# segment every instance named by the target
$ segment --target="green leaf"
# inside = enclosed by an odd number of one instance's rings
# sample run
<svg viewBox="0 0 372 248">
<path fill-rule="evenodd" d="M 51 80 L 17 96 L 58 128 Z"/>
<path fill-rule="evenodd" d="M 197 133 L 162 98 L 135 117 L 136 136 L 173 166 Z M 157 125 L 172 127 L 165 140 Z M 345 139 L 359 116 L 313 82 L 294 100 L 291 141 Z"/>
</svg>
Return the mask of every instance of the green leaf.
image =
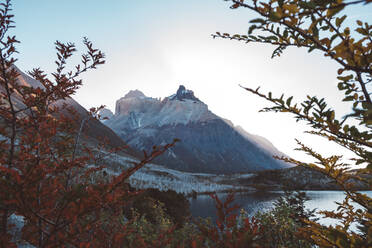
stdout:
<svg viewBox="0 0 372 248">
<path fill-rule="evenodd" d="M 330 17 L 335 15 L 344 9 L 345 5 L 340 5 L 337 7 L 333 8 L 329 8 L 327 12 L 327 16 Z"/>
<path fill-rule="evenodd" d="M 314 25 L 312 29 L 313 35 L 316 37 L 320 36 L 319 35 L 319 31 L 316 25 Z"/>
<path fill-rule="evenodd" d="M 349 129 L 349 126 L 347 125 L 346 124 L 343 128 L 344 132 L 347 133 Z"/>
<path fill-rule="evenodd" d="M 363 28 L 357 28 L 356 31 L 357 32 L 363 35 L 368 35 L 368 31 Z"/>
<path fill-rule="evenodd" d="M 250 23 L 259 23 L 264 24 L 265 22 L 265 20 L 260 18 L 258 18 L 251 20 Z"/>
<path fill-rule="evenodd" d="M 345 20 L 346 16 L 347 15 L 342 16 L 341 18 L 337 17 L 336 20 L 336 26 L 339 27 L 340 27 L 343 21 Z"/>
<path fill-rule="evenodd" d="M 290 104 L 293 98 L 293 96 L 292 96 L 288 98 L 286 102 L 287 106 L 290 106 Z"/>
<path fill-rule="evenodd" d="M 336 78 L 345 82 L 346 81 L 347 81 L 351 80 L 353 77 L 353 75 L 349 75 L 347 76 L 339 76 Z"/>
<path fill-rule="evenodd" d="M 345 97 L 342 101 L 353 101 L 354 100 L 354 96 L 349 96 Z"/>
<path fill-rule="evenodd" d="M 345 36 L 346 35 L 350 35 L 350 29 L 348 27 L 344 29 Z"/>
<path fill-rule="evenodd" d="M 363 163 L 364 162 L 366 161 L 362 159 L 358 159 L 355 164 L 358 165 Z"/>
<path fill-rule="evenodd" d="M 286 30 L 288 29 L 284 30 L 283 35 L 284 38 L 287 38 L 288 36 L 288 30 Z"/>
<path fill-rule="evenodd" d="M 280 20 L 280 15 L 279 17 L 278 13 L 274 12 L 270 12 L 269 17 L 270 20 L 275 22 Z"/>
<path fill-rule="evenodd" d="M 337 32 L 336 34 L 332 35 L 330 39 L 331 44 L 338 36 Z"/>
<path fill-rule="evenodd" d="M 298 1 L 298 5 L 303 8 L 308 9 L 313 9 L 317 6 L 316 5 L 314 1 L 308 2 L 304 2 L 300 1 L 299 3 Z"/>
<path fill-rule="evenodd" d="M 365 101 L 362 102 L 362 107 L 365 109 L 372 109 L 372 104 L 368 103 Z"/>
<path fill-rule="evenodd" d="M 277 37 L 273 35 L 274 36 L 270 36 L 266 37 L 266 39 L 271 40 L 278 41 L 278 38 Z"/>
<path fill-rule="evenodd" d="M 248 34 L 252 34 L 253 30 L 257 28 L 257 26 L 255 25 L 251 25 L 248 30 Z"/>
<path fill-rule="evenodd" d="M 330 120 L 334 120 L 335 118 L 335 112 L 333 111 L 331 111 L 330 118 Z"/>
</svg>

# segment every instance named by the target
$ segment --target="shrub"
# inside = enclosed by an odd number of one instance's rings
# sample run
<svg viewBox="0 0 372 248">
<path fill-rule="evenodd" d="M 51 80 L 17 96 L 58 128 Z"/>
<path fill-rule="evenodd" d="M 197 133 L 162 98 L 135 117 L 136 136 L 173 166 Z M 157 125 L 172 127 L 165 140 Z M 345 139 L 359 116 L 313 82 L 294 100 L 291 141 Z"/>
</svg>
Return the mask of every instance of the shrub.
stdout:
<svg viewBox="0 0 372 248">
<path fill-rule="evenodd" d="M 39 82 L 39 86 L 24 85 L 18 78 L 19 74 L 14 64 L 17 60 L 13 57 L 16 50 L 15 46 L 18 42 L 14 36 L 8 36 L 8 32 L 13 26 L 10 0 L 0 2 L 0 150 L 0 247 L 15 247 L 16 243 L 12 238 L 11 227 L 8 222 L 9 216 L 15 214 L 24 218 L 25 224 L 22 230 L 23 240 L 37 247 L 119 247 L 127 228 L 117 219 L 121 216 L 122 208 L 133 194 L 126 189 L 126 179 L 175 143 L 156 147 L 139 162 L 134 163 L 133 167 L 106 181 L 91 182 L 91 178 L 105 167 L 96 165 L 97 158 L 94 149 L 80 143 L 81 130 L 90 119 L 97 118 L 99 109 L 93 108 L 82 117 L 71 107 L 66 104 L 65 100 L 70 98 L 82 84 L 80 75 L 104 63 L 104 54 L 93 46 L 89 40 L 84 38 L 83 42 L 87 50 L 81 57 L 81 63 L 70 71 L 66 69 L 67 61 L 76 51 L 74 44 L 56 41 L 55 46 L 57 51 L 56 70 L 49 78 L 41 69 L 35 69 L 29 74 Z"/>
<path fill-rule="evenodd" d="M 134 198 L 131 204 L 127 207 L 126 216 L 131 219 L 131 211 L 128 211 L 128 208 L 132 208 L 141 216 L 145 215 L 145 218 L 152 223 L 156 223 L 157 213 L 154 209 L 154 205 L 162 208 L 164 213 L 178 228 L 181 227 L 190 219 L 191 215 L 189 207 L 189 203 L 185 196 L 172 190 L 162 191 L 152 188 L 151 189 L 147 189 L 142 192 Z"/>
<path fill-rule="evenodd" d="M 372 66 L 372 25 L 362 20 L 356 20 L 355 27 L 347 25 L 348 16 L 342 12 L 351 5 L 361 4 L 365 5 L 370 4 L 370 0 L 351 1 L 337 0 L 322 1 L 306 0 L 226 0 L 232 3 L 230 9 L 247 9 L 257 14 L 259 18 L 251 19 L 247 34 L 239 34 L 231 35 L 225 32 L 218 32 L 212 36 L 241 41 L 248 43 L 262 43 L 272 45 L 276 47 L 272 54 L 272 58 L 282 55 L 287 47 L 296 47 L 305 49 L 309 52 L 317 51 L 333 61 L 339 66 L 337 73 L 338 85 L 334 92 L 341 91 L 344 95 L 343 101 L 349 102 L 349 113 L 338 119 L 335 109 L 327 105 L 327 99 L 308 95 L 306 99 L 298 103 L 294 103 L 293 96 L 285 97 L 283 93 L 280 97 L 275 97 L 271 92 L 264 94 L 258 89 L 244 88 L 249 92 L 270 102 L 272 106 L 264 108 L 262 112 L 280 112 L 291 113 L 297 121 L 305 122 L 309 128 L 307 133 L 322 137 L 350 151 L 353 157 L 346 164 L 341 153 L 326 157 L 297 139 L 298 149 L 313 157 L 313 162 L 309 163 L 286 157 L 278 158 L 285 161 L 321 172 L 339 185 L 346 194 L 346 199 L 340 205 L 336 211 L 322 211 L 322 216 L 338 219 L 341 224 L 335 227 L 321 225 L 309 219 L 305 220 L 306 226 L 301 229 L 302 234 L 316 244 L 322 247 L 372 247 L 372 199 L 367 195 L 357 191 L 353 186 L 356 182 L 367 185 L 368 189 L 372 189 L 372 181 L 369 177 L 372 173 L 372 135 L 371 131 L 372 121 L 372 102 L 371 98 Z M 354 221 L 363 223 L 362 233 L 353 232 L 349 227 Z M 352 171 L 351 165 L 365 165 L 361 170 Z M 351 202 L 357 203 L 358 208 L 353 207 Z"/>
<path fill-rule="evenodd" d="M 301 248 L 312 247 L 312 243 L 305 240 L 298 234 L 299 229 L 305 226 L 301 219 L 306 218 L 314 218 L 314 214 L 315 210 L 305 210 L 304 202 L 308 199 L 304 192 L 300 192 L 298 191 L 294 193 L 289 191 L 285 191 L 285 195 L 274 202 L 274 208 L 267 212 L 260 212 L 256 214 L 256 218 L 262 226 L 262 233 L 264 242 L 263 245 L 267 244 L 267 247 L 278 248 L 276 247 Z"/>
<path fill-rule="evenodd" d="M 250 218 L 246 216 L 242 216 L 239 219 L 236 211 L 239 207 L 236 205 L 231 206 L 234 200 L 234 193 L 229 193 L 225 201 L 222 203 L 216 194 L 211 194 L 211 197 L 215 200 L 217 212 L 217 217 L 216 224 L 212 224 L 209 220 L 200 220 L 196 224 L 200 233 L 193 238 L 192 247 L 214 247 L 219 248 L 232 247 L 236 248 L 255 247 L 260 247 L 261 231 L 261 225 L 254 217 Z"/>
</svg>

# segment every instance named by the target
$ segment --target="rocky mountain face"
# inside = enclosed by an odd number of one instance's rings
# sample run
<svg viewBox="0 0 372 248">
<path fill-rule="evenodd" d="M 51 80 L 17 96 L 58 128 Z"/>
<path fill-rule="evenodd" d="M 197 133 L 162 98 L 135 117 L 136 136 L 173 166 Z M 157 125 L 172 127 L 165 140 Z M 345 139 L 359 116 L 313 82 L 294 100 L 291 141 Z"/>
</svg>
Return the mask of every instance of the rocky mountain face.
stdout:
<svg viewBox="0 0 372 248">
<path fill-rule="evenodd" d="M 66 107 L 63 107 L 62 110 L 69 107 L 73 107 L 78 115 L 78 121 L 77 125 L 80 125 L 82 119 L 87 119 L 83 128 L 83 140 L 88 143 L 95 144 L 102 141 L 104 137 L 107 141 L 109 146 L 114 147 L 125 146 L 124 141 L 114 132 L 109 128 L 103 124 L 99 120 L 88 119 L 88 111 L 72 98 L 66 98 L 65 100 L 61 100 L 55 103 L 57 106 L 61 106 L 66 105 Z M 19 69 L 15 67 L 19 74 L 17 79 L 17 83 L 21 85 L 34 87 L 43 89 L 44 87 L 39 81 L 35 80 L 23 72 Z M 16 108 L 20 108 L 24 107 L 23 100 L 21 95 L 14 94 L 13 101 L 15 104 Z M 137 153 L 134 151 L 129 151 L 129 153 L 134 155 Z M 2 90 L 0 88 L 0 93 Z"/>
<path fill-rule="evenodd" d="M 130 92 L 116 102 L 115 114 L 104 123 L 112 129 L 130 145 L 137 149 L 149 151 L 155 145 L 170 143 L 175 137 L 181 140 L 176 146 L 154 161 L 157 163 L 162 164 L 169 168 L 183 171 L 196 172 L 226 173 L 247 172 L 269 169 L 277 169 L 289 167 L 286 163 L 273 159 L 273 155 L 282 155 L 270 142 L 263 138 L 249 134 L 239 127 L 235 127 L 231 122 L 216 115 L 209 110 L 207 105 L 198 99 L 192 91 L 181 85 L 176 93 L 162 100 L 145 96 L 142 92 L 136 90 Z"/>
</svg>

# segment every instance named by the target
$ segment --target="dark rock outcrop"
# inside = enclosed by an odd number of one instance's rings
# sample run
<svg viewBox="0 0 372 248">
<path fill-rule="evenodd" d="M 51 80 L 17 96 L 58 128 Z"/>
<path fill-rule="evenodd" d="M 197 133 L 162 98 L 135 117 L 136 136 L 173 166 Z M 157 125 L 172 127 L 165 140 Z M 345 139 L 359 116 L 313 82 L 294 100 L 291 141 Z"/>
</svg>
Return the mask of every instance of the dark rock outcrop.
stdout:
<svg viewBox="0 0 372 248">
<path fill-rule="evenodd" d="M 192 100 L 195 101 L 199 101 L 200 103 L 200 100 L 194 96 L 194 92 L 185 88 L 185 86 L 181 85 L 180 85 L 178 90 L 177 90 L 176 94 L 170 97 L 169 96 L 170 100 L 177 100 L 182 101 L 186 99 Z"/>
</svg>

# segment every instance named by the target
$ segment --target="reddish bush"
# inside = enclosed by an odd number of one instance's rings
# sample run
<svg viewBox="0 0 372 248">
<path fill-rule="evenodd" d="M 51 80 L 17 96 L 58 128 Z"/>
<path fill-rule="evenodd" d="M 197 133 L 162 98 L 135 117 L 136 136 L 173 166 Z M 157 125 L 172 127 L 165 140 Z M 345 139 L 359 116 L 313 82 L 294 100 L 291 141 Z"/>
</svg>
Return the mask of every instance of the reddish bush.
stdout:
<svg viewBox="0 0 372 248">
<path fill-rule="evenodd" d="M 10 0 L 6 0 L 0 7 L 0 136 L 0 237 L 1 247 L 11 247 L 15 245 L 11 238 L 8 220 L 10 215 L 15 214 L 24 217 L 25 223 L 22 232 L 22 239 L 37 247 L 120 247 L 121 237 L 126 234 L 125 225 L 118 220 L 123 207 L 131 196 L 125 185 L 126 179 L 147 163 L 162 153 L 175 143 L 160 147 L 155 147 L 151 153 L 131 168 L 105 182 L 101 181 L 92 183 L 91 178 L 98 171 L 102 170 L 103 166 L 98 167 L 93 163 L 96 161 L 94 148 L 79 144 L 81 129 L 87 119 L 80 119 L 75 110 L 62 103 L 67 99 L 82 85 L 79 75 L 104 63 L 104 54 L 93 47 L 91 42 L 85 38 L 84 43 L 88 52 L 82 55 L 82 63 L 70 71 L 66 71 L 66 63 L 76 50 L 74 44 L 55 42 L 57 51 L 56 72 L 51 74 L 52 80 L 40 69 L 35 69 L 29 74 L 40 83 L 40 87 L 34 87 L 22 84 L 18 79 L 19 74 L 14 65 L 15 61 L 14 57 L 16 40 L 15 36 L 5 36 L 13 26 L 12 16 L 10 12 Z M 92 108 L 89 114 L 96 119 L 98 109 Z"/>
</svg>

